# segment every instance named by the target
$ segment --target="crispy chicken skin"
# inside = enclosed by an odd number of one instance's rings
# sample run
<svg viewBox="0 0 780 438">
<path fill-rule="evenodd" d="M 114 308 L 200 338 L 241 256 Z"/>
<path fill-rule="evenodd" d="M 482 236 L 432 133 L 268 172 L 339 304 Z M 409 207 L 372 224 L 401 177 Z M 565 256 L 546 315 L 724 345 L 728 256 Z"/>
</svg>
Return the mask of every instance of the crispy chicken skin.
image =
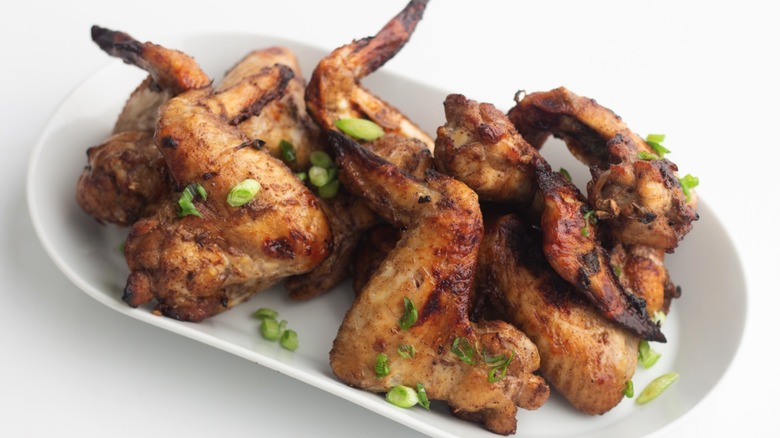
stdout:
<svg viewBox="0 0 780 438">
<path fill-rule="evenodd" d="M 342 118 L 364 118 L 372 120 L 382 126 L 386 134 L 378 140 L 364 144 L 376 153 L 408 171 L 429 166 L 433 140 L 398 110 L 372 94 L 360 85 L 360 80 L 376 70 L 395 55 L 409 39 L 428 1 L 413 0 L 397 15 L 393 18 L 373 37 L 367 37 L 338 48 L 320 61 L 314 71 L 304 94 L 308 111 L 319 126 L 325 130 L 334 129 L 336 121 Z M 331 255 L 320 265 L 310 272 L 288 279 L 284 284 L 293 299 L 301 300 L 310 299 L 326 292 L 349 277 L 354 252 L 363 233 L 379 221 L 372 211 L 342 189 L 335 198 L 321 201 L 331 224 L 334 245 Z M 418 147 L 423 144 L 425 153 Z"/>
<path fill-rule="evenodd" d="M 542 253 L 542 244 L 540 232 L 524 224 L 515 215 L 506 215 L 487 222 L 480 250 L 477 280 L 478 294 L 487 294 L 489 302 L 503 313 L 505 318 L 524 332 L 537 346 L 541 359 L 541 372 L 547 382 L 562 394 L 576 409 L 591 415 L 602 414 L 610 410 L 622 400 L 627 382 L 631 380 L 636 368 L 638 337 L 600 315 L 575 289 L 552 270 Z"/>
<path fill-rule="evenodd" d="M 360 80 L 376 70 L 387 62 L 406 44 L 422 16 L 428 0 L 411 0 L 401 12 L 392 19 L 374 36 L 360 39 L 338 48 L 320 62 L 315 69 L 306 90 L 306 102 L 309 112 L 318 124 L 325 130 L 334 129 L 336 120 L 347 118 L 359 118 L 370 119 L 379 125 L 388 133 L 395 133 L 405 137 L 416 138 L 424 142 L 432 152 L 433 139 L 398 110 L 374 95 L 360 85 Z"/>
<path fill-rule="evenodd" d="M 94 25 L 91 30 L 92 40 L 105 52 L 148 71 L 150 75 L 135 89 L 125 104 L 113 128 L 113 135 L 101 144 L 87 149 L 88 162 L 77 183 L 76 198 L 82 209 L 102 223 L 112 223 L 122 226 L 129 226 L 137 220 L 154 212 L 160 200 L 169 196 L 172 191 L 170 178 L 163 159 L 152 142 L 152 137 L 159 107 L 167 100 L 185 90 L 201 88 L 210 85 L 210 80 L 193 59 L 184 53 L 147 42 L 141 43 L 125 33 L 114 31 Z"/>
<path fill-rule="evenodd" d="M 611 266 L 621 282 L 629 292 L 645 300 L 648 314 L 653 316 L 658 312 L 669 313 L 672 300 L 680 296 L 680 291 L 672 281 L 664 264 L 665 252 L 661 250 L 641 245 L 626 245 L 617 243 L 609 252 Z"/>
<path fill-rule="evenodd" d="M 539 149 L 550 135 L 563 139 L 573 154 L 581 161 L 591 166 L 592 180 L 587 187 L 589 200 L 596 210 L 597 217 L 609 224 L 609 233 L 625 244 L 640 244 L 672 252 L 682 238 L 691 230 L 693 221 L 697 220 L 695 192 L 690 191 L 688 197 L 684 193 L 677 177 L 677 166 L 667 159 L 641 159 L 639 153 L 650 154 L 655 152 L 644 140 L 630 130 L 619 116 L 591 99 L 579 96 L 562 87 L 546 92 L 531 93 L 522 98 L 516 97 L 517 103 L 507 114 L 520 133 L 535 147 Z"/>
<path fill-rule="evenodd" d="M 199 321 L 232 307 L 284 277 L 309 270 L 327 256 L 330 245 L 330 233 L 326 219 L 313 195 L 282 162 L 272 157 L 227 121 L 253 115 L 244 112 L 245 108 L 261 109 L 264 103 L 280 97 L 293 74 L 288 67 L 277 66 L 250 77 L 217 95 L 209 88 L 185 92 L 167 102 L 161 109 L 154 139 L 178 185 L 183 187 L 195 183 L 204 187 L 208 197 L 195 196 L 193 203 L 203 217 L 188 215 L 180 218 L 176 199 L 164 203 L 154 216 L 137 221 L 131 228 L 125 248 L 125 257 L 131 272 L 122 299 L 132 306 L 138 306 L 153 299 L 157 301 L 155 312 L 180 320 Z M 245 179 L 254 179 L 260 183 L 260 189 L 248 203 L 235 207 L 227 203 L 228 194 L 234 186 Z"/>
<path fill-rule="evenodd" d="M 479 104 L 460 95 L 449 95 L 444 102 L 447 123 L 437 130 L 435 160 L 440 169 L 465 182 L 481 196 L 486 195 L 488 200 L 513 204 L 535 198 L 541 213 L 541 226 L 544 233 L 544 252 L 551 265 L 558 273 L 592 301 L 605 317 L 618 322 L 641 336 L 654 340 L 662 340 L 663 336 L 657 326 L 647 317 L 642 300 L 628 294 L 611 271 L 606 251 L 601 247 L 596 226 L 585 217 L 589 208 L 586 201 L 577 188 L 557 172 L 553 172 L 547 162 L 519 136 L 507 117 L 488 104 Z M 518 191 L 507 185 L 507 180 L 524 185 L 519 191 L 524 196 L 517 196 Z"/>
<path fill-rule="evenodd" d="M 531 410 L 542 405 L 549 395 L 549 389 L 542 379 L 532 373 L 539 367 L 539 358 L 535 347 L 526 336 L 509 324 L 499 321 L 472 323 L 467 318 L 468 297 L 474 278 L 478 248 L 482 233 L 482 218 L 476 194 L 460 182 L 433 171 L 428 172 L 424 180 L 415 179 L 340 134 L 330 130 L 328 134 L 341 168 L 342 179 L 349 180 L 348 186 L 391 224 L 405 229 L 399 243 L 371 277 L 345 316 L 330 353 L 330 364 L 337 377 L 349 385 L 377 392 L 384 392 L 396 385 L 416 386 L 420 382 L 425 388 L 429 399 L 445 401 L 456 416 L 481 423 L 495 433 L 510 434 L 515 432 L 517 405 Z M 514 354 L 505 377 L 493 383 L 488 380 L 489 368 L 483 357 Z M 413 302 L 420 315 L 406 331 L 398 325 L 404 311 L 404 298 Z M 455 339 L 474 347 L 473 364 L 466 363 L 450 351 Z M 390 373 L 382 377 L 376 377 L 375 366 L 379 353 L 387 354 Z M 403 344 L 414 345 L 416 352 L 413 358 L 405 359 L 396 350 Z"/>
<path fill-rule="evenodd" d="M 295 74 L 294 78 L 288 83 L 284 96 L 277 100 L 269 103 L 255 116 L 246 119 L 238 125 L 242 133 L 250 139 L 260 139 L 266 142 L 264 146 L 272 156 L 282 159 L 281 145 L 284 140 L 292 145 L 295 155 L 295 161 L 284 161 L 294 171 L 306 171 L 310 165 L 309 158 L 312 151 L 324 149 L 320 129 L 308 114 L 304 100 L 305 82 L 295 55 L 289 48 L 275 46 L 251 52 L 228 71 L 224 78 L 216 88 L 218 92 L 233 86 L 244 78 L 276 64 L 280 64 L 290 67 Z"/>
</svg>

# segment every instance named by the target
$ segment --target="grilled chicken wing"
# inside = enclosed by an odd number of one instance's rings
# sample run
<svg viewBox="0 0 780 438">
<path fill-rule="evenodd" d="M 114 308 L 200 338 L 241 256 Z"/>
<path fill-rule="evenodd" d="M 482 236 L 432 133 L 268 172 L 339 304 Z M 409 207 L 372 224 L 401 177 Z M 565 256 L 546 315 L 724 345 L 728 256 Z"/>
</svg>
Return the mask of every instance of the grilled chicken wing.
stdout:
<svg viewBox="0 0 780 438">
<path fill-rule="evenodd" d="M 172 191 L 171 180 L 164 162 L 153 142 L 152 137 L 159 107 L 170 98 L 186 90 L 207 87 L 211 81 L 193 59 L 184 53 L 147 42 L 142 44 L 127 34 L 93 26 L 91 32 L 93 41 L 108 54 L 147 70 L 150 74 L 136 89 L 127 101 L 113 129 L 113 135 L 100 145 L 89 148 L 87 152 L 88 163 L 78 180 L 76 198 L 82 209 L 102 223 L 111 223 L 126 226 L 154 212 L 160 200 L 169 196 Z"/>
<path fill-rule="evenodd" d="M 374 36 L 358 40 L 337 49 L 320 61 L 314 71 L 304 94 L 308 111 L 323 130 L 334 129 L 336 121 L 343 118 L 364 118 L 372 120 L 381 126 L 386 134 L 377 141 L 364 144 L 379 155 L 408 171 L 414 170 L 404 166 L 428 166 L 433 140 L 398 110 L 372 94 L 360 85 L 360 80 L 380 67 L 397 53 L 407 42 L 421 17 L 427 1 L 413 0 Z M 331 255 L 320 265 L 308 273 L 293 277 L 284 283 L 293 299 L 311 299 L 331 289 L 349 276 L 353 254 L 364 232 L 380 221 L 367 207 L 341 190 L 335 198 L 323 201 L 323 207 L 332 226 L 334 247 Z M 425 153 L 418 146 L 419 142 L 424 146 Z"/>
<path fill-rule="evenodd" d="M 182 187 L 198 184 L 205 189 L 206 197 L 196 194 L 190 197 L 199 214 L 179 217 L 182 212 L 174 200 L 163 204 L 154 216 L 136 222 L 129 232 L 124 255 L 131 271 L 122 299 L 134 307 L 154 299 L 158 302 L 155 311 L 176 319 L 198 321 L 236 305 L 283 277 L 309 270 L 327 256 L 330 243 L 330 233 L 326 219 L 313 195 L 282 162 L 272 157 L 228 122 L 253 115 L 244 112 L 245 108 L 261 109 L 265 103 L 281 96 L 293 72 L 285 66 L 276 66 L 216 94 L 209 88 L 185 92 L 170 100 L 161 108 L 154 139 L 178 185 Z M 232 206 L 226 201 L 232 188 L 248 178 L 259 182 L 259 190 L 245 205 Z"/>
<path fill-rule="evenodd" d="M 449 95 L 444 103 L 447 124 L 437 130 L 435 157 L 440 169 L 465 182 L 481 196 L 485 193 L 488 200 L 514 203 L 531 200 L 536 196 L 541 202 L 541 223 L 544 234 L 544 251 L 549 262 L 560 275 L 588 297 L 607 318 L 618 322 L 641 336 L 654 340 L 662 340 L 663 336 L 657 326 L 647 317 L 642 300 L 627 293 L 611 271 L 607 255 L 597 238 L 596 224 L 591 224 L 586 214 L 589 209 L 587 203 L 577 188 L 558 173 L 551 171 L 549 164 L 522 139 L 505 116 L 489 104 L 479 104 L 460 95 Z M 507 181 L 521 186 L 520 190 L 508 185 Z"/>
<path fill-rule="evenodd" d="M 393 57 L 407 42 L 421 18 L 427 4 L 428 0 L 411 0 L 407 6 L 373 37 L 362 38 L 337 49 L 319 63 L 315 69 L 306 90 L 306 101 L 308 109 L 317 123 L 325 130 L 334 129 L 336 120 L 347 118 L 357 118 L 370 119 L 382 127 L 385 132 L 398 134 L 404 137 L 420 139 L 428 146 L 429 150 L 433 151 L 433 139 L 398 110 L 374 95 L 360 85 L 360 80 L 376 70 Z"/>
<path fill-rule="evenodd" d="M 539 407 L 548 397 L 549 389 L 542 379 L 532 374 L 539 366 L 539 358 L 535 347 L 528 338 L 511 325 L 500 321 L 472 323 L 467 318 L 467 300 L 475 272 L 478 248 L 482 233 L 482 217 L 476 195 L 460 182 L 432 171 L 426 174 L 424 181 L 411 177 L 344 136 L 332 131 L 328 135 L 337 155 L 342 177 L 376 211 L 392 224 L 405 229 L 399 243 L 370 279 L 346 315 L 334 341 L 330 356 L 331 367 L 338 378 L 350 385 L 376 392 L 384 392 L 396 385 L 423 385 L 430 399 L 446 401 L 455 415 L 473 421 L 483 422 L 489 430 L 503 434 L 515 433 L 517 405 L 530 409 Z M 405 312 L 405 299 L 417 308 L 418 316 L 406 330 L 398 324 Z M 487 358 L 501 357 L 508 360 L 506 375 L 491 370 Z M 387 355 L 388 374 L 382 376 L 375 375 L 378 354 Z M 416 351 L 413 357 L 405 359 L 396 352 L 400 345 L 413 345 Z M 452 350 L 469 350 L 468 346 L 474 349 L 460 359 Z M 498 374 L 503 377 L 494 382 L 488 380 Z"/>
<path fill-rule="evenodd" d="M 617 277 L 630 293 L 642 298 L 646 303 L 646 308 L 649 315 L 657 315 L 658 312 L 669 313 L 672 300 L 680 296 L 680 289 L 674 285 L 664 264 L 665 252 L 661 250 L 641 245 L 625 245 L 619 243 L 609 250 L 610 262 Z"/>
<path fill-rule="evenodd" d="M 589 200 L 596 210 L 597 217 L 609 224 L 609 233 L 623 243 L 645 245 L 671 252 L 691 229 L 693 221 L 697 220 L 695 192 L 690 191 L 686 196 L 677 177 L 677 166 L 667 159 L 655 156 L 652 148 L 641 138 L 630 130 L 614 112 L 598 104 L 592 99 L 581 97 L 562 87 L 551 91 L 527 94 L 509 111 L 508 116 L 520 133 L 535 147 L 539 149 L 550 135 L 562 138 L 575 156 L 585 163 L 591 165 L 593 178 L 588 187 Z"/>
<path fill-rule="evenodd" d="M 627 382 L 631 380 L 637 364 L 637 350 L 639 338 L 618 325 L 605 319 L 577 293 L 575 289 L 552 270 L 542 253 L 542 241 L 538 231 L 526 226 L 515 215 L 506 215 L 486 223 L 485 235 L 480 250 L 477 284 L 478 293 L 487 294 L 494 307 L 501 310 L 506 318 L 524 332 L 537 346 L 541 359 L 541 371 L 547 382 L 555 388 L 578 410 L 593 415 L 606 413 L 622 400 Z"/>
</svg>

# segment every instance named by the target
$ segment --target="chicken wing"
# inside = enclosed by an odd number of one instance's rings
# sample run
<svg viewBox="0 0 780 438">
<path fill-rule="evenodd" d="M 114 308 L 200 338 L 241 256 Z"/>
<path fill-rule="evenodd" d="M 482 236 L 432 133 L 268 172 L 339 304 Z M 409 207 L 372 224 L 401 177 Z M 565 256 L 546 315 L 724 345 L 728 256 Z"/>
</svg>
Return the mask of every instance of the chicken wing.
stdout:
<svg viewBox="0 0 780 438">
<path fill-rule="evenodd" d="M 114 31 L 93 25 L 91 32 L 93 41 L 104 51 L 148 71 L 150 75 L 135 89 L 125 104 L 113 129 L 113 135 L 103 143 L 87 150 L 88 163 L 77 182 L 76 199 L 82 209 L 102 223 L 112 223 L 126 227 L 138 219 L 154 212 L 159 201 L 170 196 L 172 192 L 171 179 L 162 157 L 153 143 L 152 137 L 159 107 L 170 98 L 186 90 L 202 88 L 210 85 L 210 80 L 193 59 L 184 53 L 148 42 L 141 43 L 125 33 Z"/>
<path fill-rule="evenodd" d="M 531 410 L 538 407 L 548 398 L 549 389 L 542 379 L 532 373 L 539 367 L 539 358 L 535 347 L 526 336 L 509 324 L 499 321 L 472 323 L 467 318 L 467 300 L 474 278 L 478 248 L 482 233 L 482 218 L 476 195 L 462 183 L 430 170 L 422 181 L 412 177 L 340 134 L 331 131 L 328 135 L 337 155 L 342 177 L 357 194 L 390 223 L 405 229 L 399 243 L 370 279 L 345 316 L 330 353 L 330 364 L 337 377 L 349 385 L 377 392 L 385 392 L 397 385 L 423 385 L 430 400 L 445 400 L 456 416 L 473 421 L 483 422 L 490 431 L 503 434 L 515 433 L 517 405 Z M 396 353 L 401 345 L 415 346 L 415 355 L 407 359 Z M 377 356 L 386 355 L 387 373 L 376 376 Z M 503 356 L 504 369 L 500 372 L 490 368 L 490 360 Z"/>
<path fill-rule="evenodd" d="M 489 104 L 479 104 L 460 95 L 450 95 L 444 101 L 447 124 L 437 130 L 435 157 L 440 169 L 465 182 L 481 196 L 493 201 L 513 203 L 534 201 L 533 206 L 541 212 L 541 225 L 544 232 L 544 252 L 551 265 L 560 275 L 588 297 L 607 318 L 616 321 L 643 337 L 659 341 L 664 339 L 659 329 L 647 316 L 642 300 L 627 293 L 611 271 L 607 256 L 598 239 L 597 225 L 590 222 L 587 202 L 576 187 L 558 173 L 551 170 L 549 165 L 539 153 L 525 142 L 505 116 Z M 520 184 L 520 190 L 512 184 Z"/>
<path fill-rule="evenodd" d="M 369 119 L 381 126 L 386 133 L 393 133 L 423 141 L 433 151 L 433 139 L 398 110 L 371 93 L 360 85 L 360 80 L 375 71 L 389 60 L 406 44 L 423 14 L 428 2 L 427 0 L 411 0 L 403 10 L 386 24 L 375 36 L 359 39 L 337 49 L 320 62 L 315 69 L 306 90 L 306 102 L 309 112 L 318 124 L 325 130 L 334 129 L 336 120 L 348 118 Z"/>
<path fill-rule="evenodd" d="M 505 318 L 524 332 L 537 346 L 541 359 L 541 372 L 545 379 L 577 409 L 591 415 L 602 414 L 610 410 L 622 400 L 627 383 L 632 379 L 637 363 L 638 337 L 600 315 L 572 286 L 551 269 L 542 252 L 542 240 L 539 231 L 526 225 L 515 215 L 506 215 L 486 223 L 485 236 L 480 248 L 477 282 L 478 294 L 486 294 L 493 307 L 503 312 Z"/>
<path fill-rule="evenodd" d="M 198 321 L 232 307 L 284 277 L 309 270 L 327 256 L 330 245 L 330 233 L 326 219 L 313 195 L 283 163 L 270 155 L 228 122 L 246 116 L 244 108 L 262 109 L 264 104 L 280 97 L 294 73 L 286 66 L 277 66 L 250 77 L 219 94 L 209 88 L 188 91 L 171 99 L 161 108 L 154 139 L 178 185 L 190 189 L 189 206 L 181 201 L 164 203 L 154 216 L 137 221 L 131 228 L 125 248 L 125 257 L 131 272 L 122 298 L 131 306 L 138 306 L 154 299 L 158 302 L 154 311 L 179 320 Z M 248 179 L 256 181 L 257 191 L 242 204 L 228 202 L 229 195 L 238 184 Z"/>
<path fill-rule="evenodd" d="M 520 133 L 535 147 L 539 149 L 550 135 L 562 138 L 575 156 L 591 167 L 593 178 L 588 187 L 588 197 L 598 219 L 608 223 L 608 230 L 616 239 L 627 244 L 640 244 L 672 252 L 679 242 L 692 228 L 692 222 L 698 219 L 695 193 L 689 190 L 684 192 L 677 176 L 677 166 L 666 158 L 662 158 L 641 138 L 630 130 L 618 115 L 590 99 L 581 97 L 562 87 L 548 92 L 532 93 L 516 99 L 518 103 L 509 111 L 508 116 Z"/>
<path fill-rule="evenodd" d="M 429 162 L 433 142 L 431 138 L 398 110 L 374 95 L 360 85 L 360 80 L 376 70 L 395 55 L 406 44 L 421 17 L 428 1 L 413 0 L 374 36 L 361 39 L 336 49 L 318 63 L 306 88 L 305 99 L 308 111 L 323 130 L 334 129 L 336 121 L 343 118 L 371 119 L 383 128 L 385 135 L 375 142 L 364 145 L 397 165 L 424 166 Z M 334 198 L 322 202 L 331 224 L 334 244 L 332 254 L 319 266 L 310 272 L 289 279 L 284 283 L 293 299 L 311 299 L 329 290 L 347 278 L 354 252 L 363 233 L 377 223 L 379 219 L 366 206 L 343 191 Z M 428 157 L 418 148 L 417 143 L 423 144 Z"/>
</svg>

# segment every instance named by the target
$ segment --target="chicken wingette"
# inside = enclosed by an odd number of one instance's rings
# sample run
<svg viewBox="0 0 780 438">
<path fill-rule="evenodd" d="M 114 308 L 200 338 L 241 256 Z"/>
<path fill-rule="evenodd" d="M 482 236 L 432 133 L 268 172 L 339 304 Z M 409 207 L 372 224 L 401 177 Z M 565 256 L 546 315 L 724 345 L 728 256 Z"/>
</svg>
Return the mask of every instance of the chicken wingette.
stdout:
<svg viewBox="0 0 780 438">
<path fill-rule="evenodd" d="M 500 321 L 471 323 L 467 314 L 469 292 L 473 285 L 479 245 L 483 231 L 482 218 L 476 194 L 459 181 L 430 170 L 422 181 L 412 177 L 341 134 L 331 131 L 329 136 L 347 186 L 391 224 L 404 229 L 401 239 L 364 286 L 343 320 L 330 353 L 331 367 L 338 378 L 349 385 L 376 392 L 385 392 L 397 385 L 423 386 L 430 400 L 444 400 L 456 416 L 485 424 L 489 430 L 502 434 L 515 433 L 517 406 L 534 410 L 546 401 L 550 390 L 541 378 L 533 374 L 540 364 L 536 348 L 527 337 L 510 324 Z M 398 351 L 403 346 L 413 346 L 416 354 L 405 359 Z M 377 360 L 387 366 L 377 375 Z"/>
</svg>

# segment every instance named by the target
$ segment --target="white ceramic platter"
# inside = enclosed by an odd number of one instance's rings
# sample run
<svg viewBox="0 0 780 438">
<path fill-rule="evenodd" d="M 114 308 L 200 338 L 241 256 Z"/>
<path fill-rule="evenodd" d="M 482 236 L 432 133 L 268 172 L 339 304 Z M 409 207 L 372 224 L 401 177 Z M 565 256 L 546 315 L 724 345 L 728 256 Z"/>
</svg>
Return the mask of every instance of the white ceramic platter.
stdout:
<svg viewBox="0 0 780 438">
<path fill-rule="evenodd" d="M 128 271 L 119 250 L 126 231 L 115 227 L 102 226 L 82 212 L 75 201 L 75 183 L 86 162 L 84 150 L 105 140 L 126 98 L 145 76 L 145 72 L 117 61 L 95 73 L 66 98 L 43 131 L 30 160 L 28 178 L 28 202 L 35 229 L 49 255 L 68 278 L 90 296 L 121 313 L 247 359 L 334 394 L 431 436 L 495 436 L 480 426 L 453 418 L 444 405 L 435 403 L 431 412 L 419 408 L 404 410 L 387 404 L 381 396 L 346 387 L 333 376 L 328 363 L 328 351 L 353 294 L 348 284 L 306 303 L 289 300 L 281 286 L 265 291 L 244 304 L 199 324 L 187 323 L 152 315 L 149 308 L 131 309 L 120 299 Z M 638 369 L 634 381 L 637 391 L 662 372 L 677 371 L 682 378 L 649 405 L 638 406 L 628 399 L 604 416 L 591 417 L 575 412 L 556 394 L 538 411 L 519 411 L 517 437 L 642 437 L 664 430 L 699 404 L 724 375 L 738 349 L 746 317 L 746 290 L 742 267 L 727 233 L 704 202 L 700 202 L 700 219 L 675 254 L 668 257 L 668 267 L 675 282 L 682 287 L 683 296 L 675 302 L 663 330 L 670 342 L 656 347 L 664 356 L 651 370 Z M 191 54 L 215 80 L 250 50 L 275 45 L 286 45 L 298 54 L 303 72 L 310 72 L 327 50 L 259 35 L 235 34 L 207 34 L 159 42 Z M 367 87 L 402 110 L 431 134 L 443 121 L 443 90 L 380 71 L 364 82 Z M 252 312 L 259 307 L 273 307 L 299 332 L 300 347 L 294 354 L 260 338 Z M 581 182 L 587 171 L 570 157 L 563 146 L 551 144 L 542 150 L 554 166 L 564 166 Z"/>
</svg>

